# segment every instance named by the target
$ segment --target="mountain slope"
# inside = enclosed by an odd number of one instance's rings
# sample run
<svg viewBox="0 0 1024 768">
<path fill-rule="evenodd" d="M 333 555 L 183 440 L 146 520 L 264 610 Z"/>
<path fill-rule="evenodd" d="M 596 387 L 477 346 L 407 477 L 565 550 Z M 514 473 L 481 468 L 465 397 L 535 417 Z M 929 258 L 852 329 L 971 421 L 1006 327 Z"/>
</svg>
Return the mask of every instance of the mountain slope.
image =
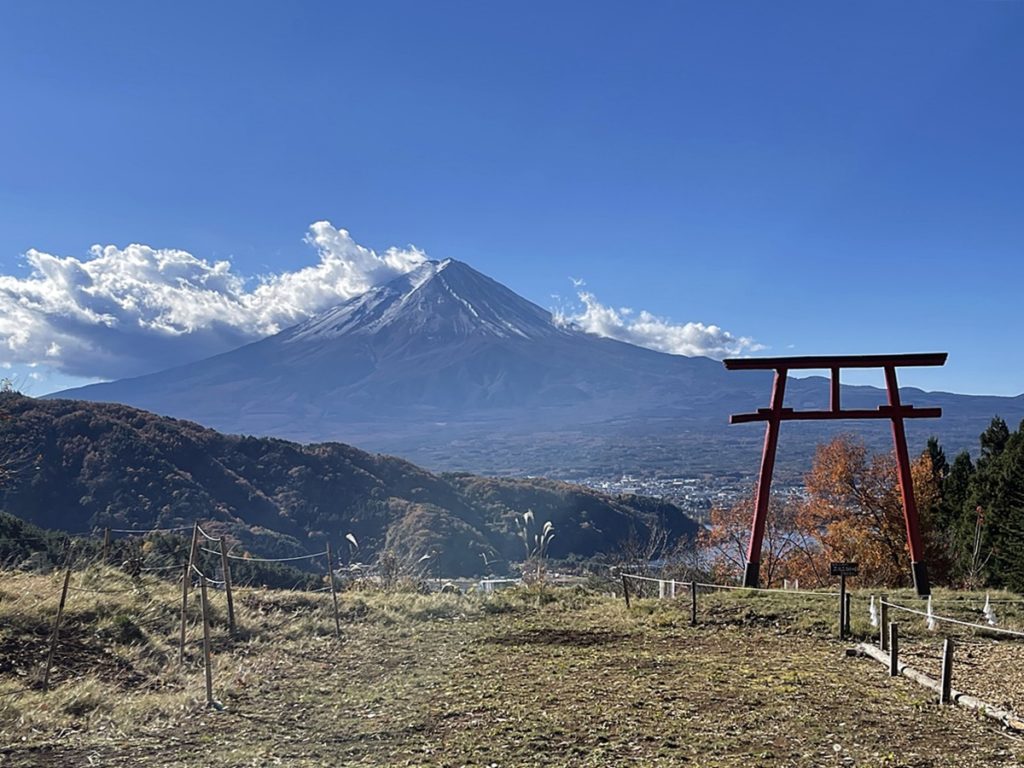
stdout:
<svg viewBox="0 0 1024 768">
<path fill-rule="evenodd" d="M 522 560 L 522 546 L 516 535 L 515 517 L 532 508 L 538 521 L 552 521 L 558 534 L 550 554 L 557 558 L 612 553 L 635 527 L 640 533 L 658 521 L 678 536 L 691 536 L 697 528 L 676 506 L 654 500 L 612 497 L 555 481 L 490 479 L 464 475 L 438 476 L 399 459 L 366 453 L 343 444 L 302 445 L 281 440 L 227 436 L 192 423 L 165 418 L 124 406 L 61 400 L 36 400 L 11 394 L 0 394 L 0 409 L 8 418 L 0 423 L 0 436 L 8 456 L 33 456 L 0 491 L 1 509 L 44 527 L 78 531 L 105 526 L 142 529 L 190 524 L 194 519 L 211 520 L 213 529 L 228 532 L 256 553 L 286 555 L 319 550 L 327 539 L 339 544 L 350 531 L 361 544 L 360 558 L 372 557 L 386 548 L 407 561 L 435 551 L 443 572 L 454 575 L 482 572 L 484 560 Z"/>
<path fill-rule="evenodd" d="M 545 417 L 573 423 L 583 416 L 593 421 L 636 407 L 623 401 L 645 388 L 648 399 L 663 399 L 673 389 L 700 381 L 728 387 L 732 380 L 712 360 L 665 355 L 556 325 L 550 314 L 460 262 L 425 263 L 419 269 L 274 336 L 197 363 L 146 376 L 67 391 L 60 396 L 128 403 L 163 413 L 188 413 L 190 417 L 227 430 L 277 433 L 281 428 L 311 431 L 320 437 L 355 420 L 404 420 L 409 416 L 440 419 L 493 415 L 497 411 L 530 407 L 552 409 Z"/>
<path fill-rule="evenodd" d="M 70 390 L 60 396 L 129 404 L 159 413 L 192 419 L 223 431 L 311 440 L 341 440 L 375 450 L 397 453 L 438 468 L 578 477 L 589 474 L 647 471 L 688 473 L 755 470 L 761 437 L 756 426 L 728 428 L 728 414 L 767 405 L 771 377 L 764 372 L 727 373 L 716 361 L 659 353 L 557 324 L 548 312 L 461 262 L 425 262 L 414 271 L 278 334 L 212 358 L 142 377 Z M 907 390 L 908 402 L 945 407 L 942 421 L 910 425 L 910 437 L 921 444 L 928 434 L 940 434 L 950 450 L 976 445 L 976 437 L 996 412 L 1011 422 L 1024 418 L 1024 398 L 980 398 Z M 803 425 L 787 432 L 779 467 L 804 466 L 813 444 L 835 432 L 835 425 Z M 788 405 L 825 404 L 828 390 L 823 378 L 792 379 L 787 389 Z M 843 402 L 868 408 L 884 402 L 884 392 L 870 387 L 844 387 Z M 874 426 L 863 428 L 876 449 L 887 447 L 887 431 Z"/>
</svg>

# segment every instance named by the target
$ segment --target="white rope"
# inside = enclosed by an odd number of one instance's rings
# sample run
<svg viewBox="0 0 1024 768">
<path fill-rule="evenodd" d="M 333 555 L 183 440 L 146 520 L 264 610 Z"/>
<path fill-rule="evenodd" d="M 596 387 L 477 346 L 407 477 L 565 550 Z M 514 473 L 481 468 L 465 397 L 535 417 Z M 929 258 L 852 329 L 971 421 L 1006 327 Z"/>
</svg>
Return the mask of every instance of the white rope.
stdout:
<svg viewBox="0 0 1024 768">
<path fill-rule="evenodd" d="M 127 589 L 100 589 L 77 587 L 69 585 L 68 589 L 73 591 L 90 593 L 107 594 L 114 594 L 136 592 L 135 588 Z"/>
<path fill-rule="evenodd" d="M 220 541 L 220 538 L 211 536 L 206 532 L 202 529 L 203 528 L 196 523 L 196 530 L 200 533 L 209 541 Z"/>
<path fill-rule="evenodd" d="M 51 539 L 37 536 L 26 536 L 18 537 L 0 536 L 0 541 L 16 541 L 21 542 L 30 541 L 43 542 L 54 541 L 55 543 L 60 541 L 62 537 L 55 536 Z"/>
<path fill-rule="evenodd" d="M 987 626 L 933 614 L 930 619 L 934 622 L 944 622 L 951 623 L 982 630 L 989 632 L 997 633 L 1024 638 L 1024 632 L 1020 632 L 996 627 Z M 881 604 L 893 608 L 928 618 L 928 613 L 882 600 Z"/>
<path fill-rule="evenodd" d="M 163 532 L 178 532 L 191 530 L 193 526 L 183 526 L 181 527 L 164 528 L 142 529 L 120 529 L 112 528 L 108 530 L 113 533 L 124 533 L 141 534 Z"/>
<path fill-rule="evenodd" d="M 813 592 L 809 590 L 790 590 L 770 589 L 763 587 L 741 587 L 731 584 L 708 584 L 704 582 L 696 582 L 696 586 L 719 590 L 744 590 L 750 592 L 769 592 L 780 595 L 812 595 L 816 597 L 839 597 L 839 592 Z M 677 587 L 690 587 L 690 582 L 676 582 L 670 579 L 653 579 L 649 577 L 644 577 L 637 573 L 622 573 L 628 579 L 635 579 L 642 582 L 652 582 L 660 584 L 671 584 L 673 590 Z"/>
<path fill-rule="evenodd" d="M 639 580 L 652 582 L 656 583 L 660 583 L 669 581 L 671 580 L 660 579 L 633 574 L 621 574 L 626 577 Z M 689 587 L 689 582 L 678 582 L 679 584 L 683 584 Z"/>
<path fill-rule="evenodd" d="M 62 543 L 66 540 L 92 537 L 93 534 L 87 533 L 68 534 L 54 531 L 50 537 L 34 536 L 0 536 L 0 540 L 5 541 L 34 541 L 47 543 L 48 542 L 56 544 Z"/>
<path fill-rule="evenodd" d="M 822 597 L 836 597 L 840 594 L 837 592 L 826 592 L 806 590 L 789 590 L 774 588 L 763 588 L 729 585 L 722 585 L 703 583 L 698 582 L 696 586 L 730 590 L 741 590 L 781 594 L 794 594 L 815 596 Z"/>
<path fill-rule="evenodd" d="M 327 555 L 326 551 L 312 554 L 299 556 L 282 558 L 260 558 L 242 555 L 226 554 L 229 559 L 251 562 L 276 563 L 310 559 Z M 219 555 L 219 551 L 212 550 L 205 548 L 199 548 L 206 552 Z"/>
<path fill-rule="evenodd" d="M 175 565 L 161 566 L 155 566 L 143 567 L 139 570 L 146 571 L 159 571 L 175 569 L 176 570 L 180 570 L 182 567 L 182 565 L 176 564 Z"/>
<path fill-rule="evenodd" d="M 218 586 L 226 584 L 226 581 L 220 581 L 213 579 L 209 577 L 197 567 L 193 563 L 191 566 L 192 570 L 209 584 L 218 585 Z"/>
<path fill-rule="evenodd" d="M 940 604 L 964 602 L 976 602 L 978 598 L 971 596 L 944 597 L 940 596 L 935 599 L 936 603 Z M 1016 598 L 990 598 L 990 603 L 1024 604 L 1024 599 Z"/>
<path fill-rule="evenodd" d="M 696 586 L 707 588 L 730 590 L 741 590 L 782 594 L 797 594 L 819 596 L 836 597 L 840 593 L 834 592 L 825 592 L 805 590 L 791 590 L 772 588 L 759 588 L 734 585 L 726 585 L 696 582 Z M 633 574 L 621 574 L 628 578 L 657 583 L 663 583 L 686 587 L 690 587 L 691 582 L 679 582 L 671 580 L 654 578 Z"/>
</svg>

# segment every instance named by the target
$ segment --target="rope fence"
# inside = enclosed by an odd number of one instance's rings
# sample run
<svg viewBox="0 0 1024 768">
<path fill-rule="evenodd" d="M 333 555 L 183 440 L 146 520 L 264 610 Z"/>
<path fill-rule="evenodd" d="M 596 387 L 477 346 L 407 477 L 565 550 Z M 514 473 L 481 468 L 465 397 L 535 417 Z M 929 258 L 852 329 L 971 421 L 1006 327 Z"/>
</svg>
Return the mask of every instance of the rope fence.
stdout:
<svg viewBox="0 0 1024 768">
<path fill-rule="evenodd" d="M 142 529 L 114 528 L 97 529 L 90 533 L 43 536 L 0 536 L 0 542 L 26 542 L 31 550 L 41 544 L 49 547 L 62 546 L 65 554 L 61 557 L 63 576 L 58 608 L 52 626 L 45 665 L 41 672 L 41 690 L 48 690 L 60 640 L 60 629 L 69 595 L 78 594 L 108 595 L 145 594 L 146 585 L 138 579 L 141 573 L 152 574 L 152 578 L 165 580 L 175 572 L 182 587 L 179 641 L 179 664 L 185 664 L 185 646 L 195 641 L 189 627 L 195 624 L 188 607 L 188 592 L 193 583 L 197 581 L 202 620 L 202 651 L 204 663 L 207 705 L 218 709 L 222 707 L 213 697 L 211 617 L 209 587 L 223 588 L 226 598 L 229 637 L 236 637 L 236 631 L 230 562 L 242 561 L 257 564 L 291 563 L 327 557 L 326 575 L 330 580 L 329 586 L 308 591 L 318 593 L 330 592 L 332 596 L 333 614 L 336 636 L 341 639 L 340 620 L 330 543 L 324 551 L 294 556 L 275 558 L 227 553 L 224 537 L 214 537 L 197 522 L 187 526 Z M 141 565 L 142 557 L 130 557 L 121 566 L 138 582 L 129 588 L 117 588 L 72 584 L 73 560 L 77 560 L 76 569 L 110 561 L 113 533 L 140 536 L 156 533 L 181 533 L 191 531 L 191 545 L 186 551 L 186 563 Z M 157 620 L 160 609 L 154 597 L 140 609 L 134 619 L 135 625 L 156 632 L 167 632 L 166 622 Z M 102 537 L 99 552 L 94 558 L 72 557 L 69 548 L 72 539 Z M 211 578 L 201 566 L 198 556 L 201 552 L 217 556 L 223 579 Z M 23 694 L 21 690 L 0 693 L 0 700 Z M 21 595 L 8 602 L 15 606 L 24 601 L 27 595 Z M 200 538 L 212 546 L 200 546 Z M 301 587 L 303 580 L 299 580 L 292 589 Z"/>
<path fill-rule="evenodd" d="M 654 583 L 669 585 L 673 588 L 680 586 L 684 588 L 690 588 L 692 583 L 699 588 L 787 594 L 793 594 L 823 597 L 837 597 L 839 592 L 831 592 L 794 589 L 760 588 L 700 582 L 678 581 L 670 579 L 661 579 L 634 574 L 622 573 L 624 578 Z"/>
<path fill-rule="evenodd" d="M 277 563 L 288 562 L 311 559 L 328 555 L 327 551 L 312 554 L 280 558 L 263 558 L 246 555 L 227 554 L 226 557 L 230 559 L 256 563 Z M 201 551 L 213 554 L 220 555 L 219 551 L 206 548 L 200 546 Z"/>
<path fill-rule="evenodd" d="M 1024 632 L 1017 631 L 991 625 L 985 625 L 942 616 L 930 612 L 912 608 L 894 603 L 883 599 L 879 601 L 880 605 L 923 617 L 930 622 L 944 622 L 1008 636 L 1024 639 Z"/>
<path fill-rule="evenodd" d="M 861 656 L 872 658 L 886 666 L 890 677 L 904 676 L 920 685 L 937 693 L 939 704 L 961 706 L 998 722 L 1011 731 L 1024 732 L 1024 720 L 1014 712 L 1011 705 L 995 706 L 972 695 L 952 688 L 955 648 L 964 643 L 972 649 L 967 653 L 968 660 L 962 661 L 959 668 L 970 684 L 978 685 L 977 669 L 986 657 L 977 655 L 994 646 L 990 637 L 985 645 L 948 634 L 943 635 L 940 667 L 938 676 L 934 677 L 901 661 L 902 624 L 889 620 L 889 609 L 924 618 L 930 631 L 937 631 L 939 622 L 998 635 L 1004 638 L 1024 638 L 1024 632 L 995 626 L 995 615 L 991 608 L 992 601 L 987 595 L 983 612 L 988 624 L 983 624 L 935 614 L 929 597 L 926 611 L 893 602 L 884 596 L 879 598 L 877 606 L 873 595 L 870 606 L 871 626 L 878 628 L 877 647 L 870 642 L 861 642 L 856 648 Z M 913 643 L 908 655 L 926 660 L 931 657 L 931 651 L 914 650 Z M 980 689 L 988 689 L 990 693 L 1001 690 L 1000 686 L 986 685 L 982 676 Z M 997 665 L 1006 663 L 1006 656 L 994 656 Z M 1014 647 L 1016 643 L 1008 642 L 1007 646 Z"/>
<path fill-rule="evenodd" d="M 645 576 L 638 574 L 621 573 L 623 595 L 626 607 L 630 609 L 630 580 L 658 584 L 658 599 L 676 599 L 677 586 L 688 588 L 690 600 L 690 624 L 695 627 L 698 623 L 698 589 L 713 590 L 738 591 L 753 593 L 789 594 L 793 595 L 817 597 L 839 598 L 838 614 L 839 640 L 844 639 L 850 631 L 851 619 L 851 595 L 845 591 L 845 580 L 841 585 L 840 592 L 813 591 L 794 589 L 760 588 L 699 582 L 695 580 L 687 582 Z"/>
<path fill-rule="evenodd" d="M 76 592 L 102 594 L 121 594 L 130 593 L 138 591 L 138 588 L 118 589 L 102 589 L 72 586 L 69 585 L 68 590 Z"/>
<path fill-rule="evenodd" d="M 187 526 L 162 528 L 142 529 L 126 529 L 112 528 L 106 529 L 113 533 L 141 534 L 158 533 L 164 533 L 183 532 L 192 530 L 192 525 Z"/>
<path fill-rule="evenodd" d="M 996 626 L 996 616 L 991 604 L 1018 605 L 1024 601 L 1013 599 L 993 599 L 986 595 L 983 612 L 987 625 L 934 613 L 931 597 L 925 610 L 902 605 L 883 597 L 877 600 L 872 594 L 870 605 L 871 626 L 878 628 L 878 647 L 863 641 L 857 646 L 856 654 L 874 659 L 886 665 L 892 677 L 903 675 L 917 683 L 938 693 L 939 703 L 962 706 L 1001 723 L 1005 727 L 1019 733 L 1024 732 L 1024 719 L 1009 709 L 997 707 L 972 695 L 952 688 L 955 646 L 966 641 L 946 635 L 943 639 L 940 677 L 934 678 L 900 661 L 900 635 L 898 622 L 889 621 L 889 609 L 925 618 L 929 630 L 936 630 L 939 623 L 959 626 L 999 637 L 988 637 L 989 643 L 982 647 L 977 642 L 967 656 L 977 655 L 983 648 L 992 648 L 992 641 L 1024 639 L 1024 632 Z M 851 595 L 841 588 L 840 593 L 766 588 L 750 588 L 693 581 L 685 582 L 627 573 L 621 573 L 625 608 L 630 609 L 630 582 L 658 584 L 658 599 L 675 598 L 677 585 L 690 589 L 690 624 L 697 626 L 698 588 L 832 597 L 839 596 L 839 639 L 843 641 L 850 632 Z M 975 660 L 961 661 L 961 670 L 970 685 L 971 671 L 979 663 Z M 952 603 L 962 603 L 971 598 L 961 597 L 948 601 Z M 980 688 L 987 689 L 983 681 Z M 1008 642 L 1012 648 L 1016 643 Z"/>
<path fill-rule="evenodd" d="M 209 541 L 219 542 L 221 537 L 216 537 L 212 536 L 205 531 L 197 522 L 195 525 L 195 530 Z"/>
</svg>

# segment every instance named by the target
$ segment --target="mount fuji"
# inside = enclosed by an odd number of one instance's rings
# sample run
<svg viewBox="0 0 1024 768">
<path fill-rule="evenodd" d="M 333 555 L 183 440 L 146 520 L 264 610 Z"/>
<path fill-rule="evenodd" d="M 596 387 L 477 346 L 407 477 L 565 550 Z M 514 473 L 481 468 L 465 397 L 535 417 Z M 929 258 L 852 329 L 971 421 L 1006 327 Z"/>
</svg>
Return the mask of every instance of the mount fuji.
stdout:
<svg viewBox="0 0 1024 768">
<path fill-rule="evenodd" d="M 655 471 L 681 473 L 754 471 L 761 435 L 757 429 L 727 426 L 728 414 L 766 405 L 771 381 L 764 372 L 729 373 L 715 360 L 662 353 L 587 333 L 557 320 L 552 314 L 463 263 L 447 260 L 426 262 L 410 272 L 275 335 L 216 356 L 144 376 L 68 390 L 53 396 L 128 404 L 164 415 L 186 418 L 226 432 L 276 436 L 305 441 L 343 441 L 367 449 L 397 454 L 433 468 L 575 477 L 589 474 Z M 912 427 L 911 438 L 920 442 L 932 432 L 942 437 L 948 451 L 970 446 L 996 413 L 1011 421 L 1024 418 L 1024 398 L 977 397 L 907 390 L 906 401 L 945 408 L 941 421 Z M 829 396 L 826 379 L 791 379 L 786 405 L 821 408 Z M 802 460 L 832 427 L 815 425 L 787 435 L 779 463 Z M 851 407 L 872 407 L 884 401 L 884 393 L 875 387 L 843 387 L 843 402 Z M 871 444 L 886 447 L 887 431 L 874 429 Z"/>
</svg>

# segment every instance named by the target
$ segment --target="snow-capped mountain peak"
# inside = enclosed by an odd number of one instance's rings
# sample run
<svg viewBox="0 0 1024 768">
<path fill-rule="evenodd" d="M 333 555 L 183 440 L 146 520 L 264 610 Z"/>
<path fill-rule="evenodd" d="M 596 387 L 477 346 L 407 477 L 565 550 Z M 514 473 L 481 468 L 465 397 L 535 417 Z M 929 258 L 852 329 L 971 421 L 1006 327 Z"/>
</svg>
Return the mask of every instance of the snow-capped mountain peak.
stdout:
<svg viewBox="0 0 1024 768">
<path fill-rule="evenodd" d="M 549 313 L 463 263 L 450 259 L 426 262 L 410 272 L 318 315 L 286 332 L 288 343 L 320 341 L 341 336 L 370 335 L 397 330 L 412 334 L 427 334 L 430 338 L 481 336 L 536 338 L 565 332 L 555 326 Z"/>
</svg>

